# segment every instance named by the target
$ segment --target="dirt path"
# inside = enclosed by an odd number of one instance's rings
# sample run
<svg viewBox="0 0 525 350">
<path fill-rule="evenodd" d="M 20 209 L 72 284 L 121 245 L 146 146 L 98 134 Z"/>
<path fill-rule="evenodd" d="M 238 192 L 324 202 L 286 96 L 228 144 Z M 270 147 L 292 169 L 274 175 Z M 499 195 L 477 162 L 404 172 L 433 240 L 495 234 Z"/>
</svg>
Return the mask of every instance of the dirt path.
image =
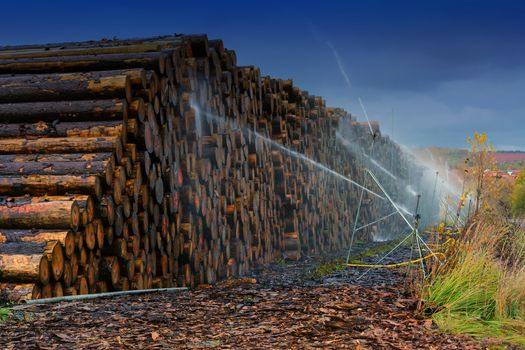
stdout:
<svg viewBox="0 0 525 350">
<path fill-rule="evenodd" d="M 200 349 L 214 348 L 227 349 L 305 349 L 318 348 L 341 349 L 483 349 L 483 345 L 466 337 L 443 335 L 429 322 L 418 318 L 414 311 L 417 302 L 402 291 L 403 276 L 398 271 L 380 272 L 373 271 L 360 281 L 361 285 L 351 284 L 364 270 L 341 270 L 324 277 L 318 274 L 321 258 L 312 258 L 301 262 L 276 264 L 256 272 L 255 279 L 227 283 L 214 287 L 179 293 L 160 294 L 48 305 L 27 306 L 15 312 L 11 321 L 0 325 L 0 349 L 181 349 L 185 348 Z"/>
</svg>

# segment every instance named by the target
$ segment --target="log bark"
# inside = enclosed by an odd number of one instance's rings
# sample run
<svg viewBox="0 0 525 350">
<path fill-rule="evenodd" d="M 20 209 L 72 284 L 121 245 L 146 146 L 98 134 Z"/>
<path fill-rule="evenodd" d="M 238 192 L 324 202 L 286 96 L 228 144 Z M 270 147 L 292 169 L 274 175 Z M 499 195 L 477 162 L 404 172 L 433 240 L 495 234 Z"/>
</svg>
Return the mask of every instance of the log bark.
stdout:
<svg viewBox="0 0 525 350">
<path fill-rule="evenodd" d="M 116 137 L 95 137 L 91 138 L 73 137 L 68 138 L 50 138 L 22 139 L 18 138 L 14 139 L 0 139 L 0 154 L 20 154 L 51 153 L 87 153 L 114 152 L 118 162 L 121 160 L 123 151 L 120 139 Z"/>
<path fill-rule="evenodd" d="M 87 280 L 84 276 L 79 276 L 75 284 L 75 288 L 78 294 L 80 295 L 84 295 L 89 293 L 89 288 Z"/>
<path fill-rule="evenodd" d="M 8 243 L 0 244 L 0 281 L 13 282 L 39 282 L 44 285 L 48 284 L 52 276 L 55 280 L 59 279 L 62 272 L 63 258 L 60 243 L 54 242 L 43 243 L 27 242 L 14 242 Z"/>
<path fill-rule="evenodd" d="M 83 174 L 78 176 L 70 175 L 39 175 L 19 176 L 15 175 L 9 176 L 0 176 L 0 193 L 3 195 L 19 196 L 28 193 L 39 196 L 47 195 L 52 196 L 64 195 L 70 193 L 80 193 L 92 195 L 100 201 L 103 191 L 102 183 L 98 175 L 89 175 Z"/>
<path fill-rule="evenodd" d="M 71 153 L 69 154 L 16 154 L 0 155 L 0 164 L 33 162 L 56 163 L 65 163 L 70 162 L 74 163 L 107 162 L 107 167 L 102 171 L 106 174 L 98 174 L 98 172 L 94 172 L 94 174 L 102 175 L 100 176 L 105 179 L 106 184 L 110 185 L 113 180 L 113 174 L 115 163 L 115 158 L 112 153 Z M 81 175 L 89 175 L 90 171 L 86 171 L 86 173 Z M 50 180 L 53 176 L 49 176 Z"/>
<path fill-rule="evenodd" d="M 25 175 L 73 175 L 77 176 L 82 175 L 103 175 L 108 171 L 112 170 L 113 165 L 110 159 L 103 161 L 75 162 L 45 162 L 41 161 L 31 162 L 22 162 L 0 163 L 0 176 Z"/>
<path fill-rule="evenodd" d="M 62 230 L 12 230 L 0 229 L 0 244 L 4 243 L 21 242 L 27 242 L 46 243 L 52 241 L 58 241 L 63 245 L 66 256 L 69 257 L 73 255 L 75 248 L 75 233 L 69 230 L 66 231 Z"/>
<path fill-rule="evenodd" d="M 43 253 L 44 257 L 46 257 L 50 264 L 51 271 L 51 275 L 55 281 L 59 281 L 63 273 L 64 269 L 64 264 L 65 260 L 63 252 L 63 248 L 60 242 L 56 241 L 52 241 L 47 243 L 46 242 L 46 247 Z"/>
<path fill-rule="evenodd" d="M 162 36 L 164 37 L 152 38 L 153 42 L 146 39 L 118 40 L 116 39 L 99 42 L 90 41 L 79 43 L 62 43 L 39 45 L 5 46 L 0 49 L 0 58 L 7 59 L 41 57 L 54 57 L 84 55 L 117 54 L 149 52 L 157 52 L 162 49 L 177 48 L 183 44 L 184 39 L 176 36 Z"/>
<path fill-rule="evenodd" d="M 52 57 L 23 58 L 19 59 L 0 59 L 0 74 L 38 73 L 69 72 L 77 72 L 101 70 L 108 70 L 138 68 L 157 70 L 163 73 L 165 66 L 165 61 L 168 57 L 167 54 L 160 52 L 147 52 L 149 53 L 111 54 L 72 56 Z"/>
<path fill-rule="evenodd" d="M 128 117 L 128 105 L 125 100 L 117 99 L 109 99 L 105 100 L 82 100 L 64 101 L 42 102 L 10 103 L 0 104 L 0 118 L 3 122 L 18 123 L 22 123 L 53 122 L 58 121 L 62 122 L 101 121 L 113 120 L 126 121 Z M 138 109 L 133 113 L 144 117 L 144 105 L 141 110 Z M 138 105 L 134 108 L 139 108 L 142 106 Z"/>
<path fill-rule="evenodd" d="M 55 282 L 53 283 L 52 292 L 52 296 L 55 297 L 61 297 L 64 295 L 63 290 L 62 283 L 60 282 Z"/>
<path fill-rule="evenodd" d="M 108 256 L 101 259 L 100 272 L 100 278 L 108 282 L 115 288 L 120 280 L 120 268 L 118 258 L 114 256 Z"/>
<path fill-rule="evenodd" d="M 119 71 L 113 72 L 100 72 L 73 73 L 57 74 L 25 75 L 17 75 L 5 77 L 0 77 L 0 103 L 34 102 L 53 101 L 105 99 L 116 98 L 124 98 L 130 102 L 132 96 L 130 79 L 127 74 L 123 74 Z"/>
<path fill-rule="evenodd" d="M 75 122 L 46 122 L 42 121 L 35 123 L 20 123 L 0 124 L 0 138 L 15 137 L 25 137 L 29 136 L 36 137 L 95 137 L 122 136 L 123 132 L 127 134 L 129 128 L 125 126 L 122 120 L 116 121 L 97 121 Z M 125 141 L 123 136 L 123 142 Z"/>
<path fill-rule="evenodd" d="M 13 162 L 44 162 L 48 163 L 59 162 L 93 162 L 106 161 L 111 160 L 113 154 L 105 152 L 107 153 L 75 153 L 55 154 L 51 153 L 37 154 L 14 154 L 0 155 L 0 164 L 4 163 Z"/>
<path fill-rule="evenodd" d="M 4 228 L 25 229 L 41 228 L 42 229 L 71 229 L 75 231 L 78 229 L 80 221 L 80 210 L 76 201 L 69 200 L 69 201 L 60 200 L 54 201 L 52 197 L 36 197 L 29 200 L 25 198 L 21 198 L 11 201 L 0 203 L 0 227 Z"/>
</svg>

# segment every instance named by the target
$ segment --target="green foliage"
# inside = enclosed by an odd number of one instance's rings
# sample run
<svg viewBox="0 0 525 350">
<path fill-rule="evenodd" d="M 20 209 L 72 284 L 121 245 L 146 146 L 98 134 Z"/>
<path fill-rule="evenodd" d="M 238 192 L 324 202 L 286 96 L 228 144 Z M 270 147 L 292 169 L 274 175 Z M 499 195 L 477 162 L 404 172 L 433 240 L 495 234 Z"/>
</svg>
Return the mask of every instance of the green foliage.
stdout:
<svg viewBox="0 0 525 350">
<path fill-rule="evenodd" d="M 393 240 L 376 244 L 367 249 L 363 250 L 356 254 L 351 254 L 351 258 L 350 263 L 359 263 L 363 261 L 363 259 L 370 257 L 378 256 L 382 255 L 386 253 L 396 246 L 402 240 L 400 239 Z M 409 245 L 408 241 L 406 244 Z"/>
<path fill-rule="evenodd" d="M 12 312 L 10 308 L 0 308 L 0 322 L 4 322 L 8 320 L 10 317 Z"/>
<path fill-rule="evenodd" d="M 346 263 L 339 259 L 332 261 L 328 262 L 317 265 L 315 269 L 312 273 L 311 277 L 315 279 L 325 277 L 330 275 L 338 271 L 342 270 L 346 268 Z"/>
<path fill-rule="evenodd" d="M 511 197 L 511 205 L 512 211 L 515 216 L 521 216 L 525 214 L 525 170 L 520 173 L 513 187 Z"/>
<path fill-rule="evenodd" d="M 399 238 L 395 240 L 374 244 L 368 248 L 363 250 L 356 254 L 352 254 L 351 257 L 350 263 L 360 263 L 366 258 L 379 256 L 385 254 L 398 244 L 401 240 Z M 330 261 L 321 263 L 311 272 L 309 277 L 315 279 L 325 277 L 331 275 L 336 272 L 347 268 L 347 263 L 340 259 Z M 371 244 L 368 241 L 367 244 Z"/>
</svg>

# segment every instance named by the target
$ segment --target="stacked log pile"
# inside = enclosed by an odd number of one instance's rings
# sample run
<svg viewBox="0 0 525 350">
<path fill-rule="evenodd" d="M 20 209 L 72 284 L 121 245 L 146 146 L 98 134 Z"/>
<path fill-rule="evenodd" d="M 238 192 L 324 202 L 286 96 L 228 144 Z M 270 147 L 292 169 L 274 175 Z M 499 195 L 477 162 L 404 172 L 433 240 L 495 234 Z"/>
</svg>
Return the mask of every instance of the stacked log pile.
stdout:
<svg viewBox="0 0 525 350">
<path fill-rule="evenodd" d="M 203 35 L 3 47 L 0 53 L 0 288 L 9 298 L 37 298 L 121 290 L 206 284 L 247 273 L 254 264 L 264 264 L 282 256 L 289 258 L 344 247 L 349 241 L 359 189 L 276 146 L 285 146 L 361 183 L 364 179 L 363 163 L 337 140 L 336 131 L 341 120 L 350 121 L 353 131 L 368 143 L 368 128 L 358 123 L 343 110 L 327 108 L 323 100 L 293 86 L 292 81 L 261 77 L 259 68 L 237 66 L 235 52 L 224 48 L 221 40 L 209 40 Z M 384 204 L 376 204 L 369 194 L 362 210 L 365 220 L 376 216 Z M 395 148 L 396 165 L 402 166 L 403 155 Z M 384 147 L 391 155 L 392 143 L 387 140 Z"/>
</svg>

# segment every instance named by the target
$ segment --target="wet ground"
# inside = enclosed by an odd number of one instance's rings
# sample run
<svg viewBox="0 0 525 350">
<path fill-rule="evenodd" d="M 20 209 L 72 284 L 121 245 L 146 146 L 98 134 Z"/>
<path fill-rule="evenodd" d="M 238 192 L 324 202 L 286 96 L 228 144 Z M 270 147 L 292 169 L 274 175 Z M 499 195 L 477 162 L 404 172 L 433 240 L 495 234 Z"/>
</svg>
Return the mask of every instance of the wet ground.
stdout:
<svg viewBox="0 0 525 350">
<path fill-rule="evenodd" d="M 285 349 L 483 349 L 488 345 L 463 336 L 444 335 L 429 321 L 424 319 L 416 312 L 417 300 L 406 292 L 405 275 L 400 269 L 373 269 L 363 276 L 364 268 L 344 268 L 340 261 L 347 256 L 345 251 L 326 256 L 308 257 L 298 262 L 279 262 L 259 269 L 246 279 L 225 282 L 213 287 L 175 293 L 161 293 L 66 303 L 15 307 L 11 321 L 0 325 L 0 349 L 7 349 Z M 390 263 L 406 259 L 410 252 L 410 248 L 401 248 L 383 262 Z M 370 244 L 362 244 L 355 252 L 370 248 Z M 363 260 L 375 262 L 376 257 Z"/>
</svg>

